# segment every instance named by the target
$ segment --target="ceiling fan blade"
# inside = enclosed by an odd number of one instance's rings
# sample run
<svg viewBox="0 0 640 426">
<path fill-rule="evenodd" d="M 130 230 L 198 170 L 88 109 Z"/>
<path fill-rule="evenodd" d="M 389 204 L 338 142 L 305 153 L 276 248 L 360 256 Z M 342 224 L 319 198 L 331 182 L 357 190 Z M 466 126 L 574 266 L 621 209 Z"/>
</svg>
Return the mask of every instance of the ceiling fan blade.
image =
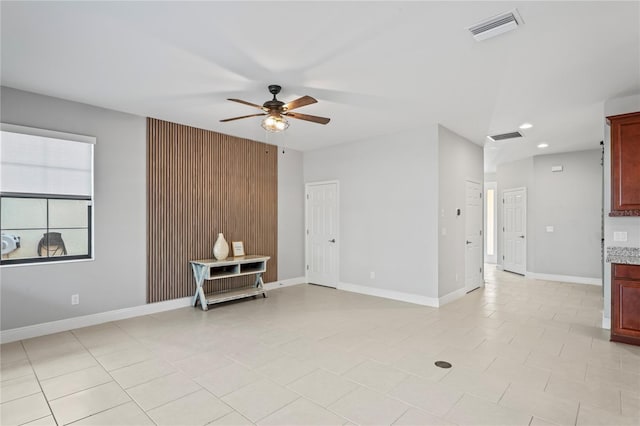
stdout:
<svg viewBox="0 0 640 426">
<path fill-rule="evenodd" d="M 255 104 L 250 102 L 238 99 L 230 98 L 227 99 L 227 100 L 243 104 L 254 107 L 259 109 L 263 109 L 264 108 L 260 105 Z"/>
<path fill-rule="evenodd" d="M 330 119 L 331 118 L 327 118 L 316 116 L 303 114 L 290 112 L 286 112 L 286 117 L 290 117 L 303 120 L 321 124 L 325 124 L 329 123 Z"/>
<path fill-rule="evenodd" d="M 317 103 L 318 101 L 312 97 L 306 95 L 302 97 L 288 103 L 283 106 L 283 110 L 288 111 L 301 107 L 312 104 Z"/>
<path fill-rule="evenodd" d="M 224 119 L 220 120 L 220 122 L 227 122 L 245 118 L 268 115 L 265 113 L 260 113 L 258 114 L 254 114 L 236 117 L 232 118 Z"/>
</svg>

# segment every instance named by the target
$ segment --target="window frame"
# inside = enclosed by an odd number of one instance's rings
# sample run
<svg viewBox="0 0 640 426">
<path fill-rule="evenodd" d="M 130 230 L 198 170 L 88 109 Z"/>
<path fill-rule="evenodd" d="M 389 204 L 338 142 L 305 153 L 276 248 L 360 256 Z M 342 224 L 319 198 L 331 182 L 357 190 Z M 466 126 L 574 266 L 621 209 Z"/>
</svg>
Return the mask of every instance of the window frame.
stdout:
<svg viewBox="0 0 640 426">
<path fill-rule="evenodd" d="M 95 261 L 95 193 L 94 189 L 95 165 L 94 149 L 97 138 L 92 136 L 62 132 L 45 129 L 29 127 L 0 122 L 0 131 L 62 140 L 81 143 L 91 144 L 91 154 L 90 195 L 86 196 L 82 195 L 49 194 L 21 192 L 0 192 L 0 203 L 2 198 L 36 198 L 50 200 L 88 200 L 88 221 L 87 225 L 88 243 L 88 253 L 80 255 L 71 255 L 48 257 L 37 257 L 6 259 L 0 258 L 0 268 L 17 266 L 41 265 L 74 262 Z"/>
</svg>

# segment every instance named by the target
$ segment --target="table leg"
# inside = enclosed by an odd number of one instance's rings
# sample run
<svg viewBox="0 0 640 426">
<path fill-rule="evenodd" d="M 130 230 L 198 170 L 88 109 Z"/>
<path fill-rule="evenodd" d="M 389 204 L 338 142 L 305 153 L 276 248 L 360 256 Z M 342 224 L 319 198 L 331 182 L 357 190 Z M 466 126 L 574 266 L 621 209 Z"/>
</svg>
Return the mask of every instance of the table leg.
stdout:
<svg viewBox="0 0 640 426">
<path fill-rule="evenodd" d="M 262 273 L 257 273 L 256 276 L 256 280 L 254 284 L 255 287 L 263 289 L 264 288 L 264 284 L 262 278 Z M 266 298 L 266 292 L 262 292 L 263 298 Z"/>
<path fill-rule="evenodd" d="M 201 304 L 201 308 L 205 311 L 207 311 L 208 307 L 203 287 L 207 266 L 191 263 L 194 276 L 196 283 L 196 291 L 192 299 L 192 305 L 195 307 L 199 298 Z"/>
</svg>

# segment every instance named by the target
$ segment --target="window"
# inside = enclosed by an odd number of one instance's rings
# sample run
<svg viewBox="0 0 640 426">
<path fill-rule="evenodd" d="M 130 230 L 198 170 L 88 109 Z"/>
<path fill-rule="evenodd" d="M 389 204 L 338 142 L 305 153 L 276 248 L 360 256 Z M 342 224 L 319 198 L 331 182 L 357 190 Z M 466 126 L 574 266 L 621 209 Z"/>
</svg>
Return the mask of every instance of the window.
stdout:
<svg viewBox="0 0 640 426">
<path fill-rule="evenodd" d="M 3 124 L 0 130 L 0 226 L 2 243 L 1 265 L 37 263 L 93 258 L 93 146 L 96 138 Z"/>
</svg>

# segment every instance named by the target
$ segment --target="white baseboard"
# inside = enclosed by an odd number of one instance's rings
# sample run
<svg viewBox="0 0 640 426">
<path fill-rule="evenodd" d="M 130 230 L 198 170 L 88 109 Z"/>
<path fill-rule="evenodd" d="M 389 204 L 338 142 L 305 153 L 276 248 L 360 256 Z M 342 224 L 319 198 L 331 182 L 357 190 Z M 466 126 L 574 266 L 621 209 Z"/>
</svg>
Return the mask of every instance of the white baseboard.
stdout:
<svg viewBox="0 0 640 426">
<path fill-rule="evenodd" d="M 450 303 L 466 295 L 466 290 L 465 288 L 461 288 L 452 292 L 447 294 L 448 295 L 443 296 L 438 299 L 438 306 L 442 306 L 446 304 Z"/>
<path fill-rule="evenodd" d="M 298 277 L 266 283 L 264 285 L 265 290 L 274 290 L 272 289 L 287 287 L 300 284 L 305 284 L 307 279 L 303 276 Z"/>
<path fill-rule="evenodd" d="M 134 317 L 152 314 L 191 306 L 192 297 L 185 297 L 183 298 L 149 304 L 82 316 L 22 327 L 0 331 L 0 343 L 6 343 L 75 329 Z M 305 277 L 298 277 L 265 284 L 265 290 L 270 290 L 305 283 Z"/>
<path fill-rule="evenodd" d="M 0 343 L 6 343 L 75 329 L 129 318 L 157 313 L 191 306 L 191 297 L 185 297 L 183 298 L 149 304 L 82 316 L 33 325 L 0 331 Z"/>
<path fill-rule="evenodd" d="M 395 300 L 426 306 L 435 307 L 439 306 L 439 299 L 414 294 L 395 291 L 391 290 L 340 282 L 336 289 L 350 292 L 380 297 Z"/>
<path fill-rule="evenodd" d="M 540 280 L 555 281 L 572 283 L 602 286 L 602 279 L 597 278 L 585 277 L 562 275 L 536 273 L 527 271 L 524 277 L 528 278 Z"/>
<path fill-rule="evenodd" d="M 602 328 L 610 330 L 611 328 L 611 319 L 607 317 L 604 316 L 604 312 L 602 318 Z"/>
</svg>

